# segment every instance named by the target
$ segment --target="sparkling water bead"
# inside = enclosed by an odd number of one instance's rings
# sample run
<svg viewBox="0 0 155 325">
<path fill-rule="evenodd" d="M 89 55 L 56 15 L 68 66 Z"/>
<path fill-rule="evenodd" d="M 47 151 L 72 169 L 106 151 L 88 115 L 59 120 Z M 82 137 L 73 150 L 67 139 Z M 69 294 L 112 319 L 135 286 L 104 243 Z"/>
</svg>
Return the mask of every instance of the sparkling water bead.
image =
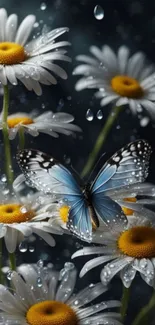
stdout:
<svg viewBox="0 0 155 325">
<path fill-rule="evenodd" d="M 104 17 L 104 12 L 103 8 L 99 5 L 96 5 L 94 9 L 94 15 L 97 20 L 102 20 Z"/>
</svg>

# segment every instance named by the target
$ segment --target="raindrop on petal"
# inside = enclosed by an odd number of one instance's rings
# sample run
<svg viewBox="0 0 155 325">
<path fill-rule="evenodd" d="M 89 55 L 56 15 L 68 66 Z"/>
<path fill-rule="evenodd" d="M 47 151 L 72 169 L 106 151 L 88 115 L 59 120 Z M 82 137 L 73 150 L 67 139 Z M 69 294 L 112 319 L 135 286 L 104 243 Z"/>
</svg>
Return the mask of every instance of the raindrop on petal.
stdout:
<svg viewBox="0 0 155 325">
<path fill-rule="evenodd" d="M 24 253 L 25 252 L 26 252 L 28 248 L 27 244 L 28 243 L 24 241 L 19 244 L 19 248 L 20 252 Z"/>
<path fill-rule="evenodd" d="M 101 120 L 103 118 L 103 114 L 101 110 L 100 109 L 97 113 L 96 118 L 97 116 L 97 119 Z"/>
<path fill-rule="evenodd" d="M 102 20 L 104 17 L 104 12 L 103 8 L 99 5 L 96 5 L 94 9 L 94 15 L 97 20 Z"/>
<path fill-rule="evenodd" d="M 37 285 L 38 287 L 42 287 L 42 281 L 41 277 L 38 277 L 37 280 Z"/>
<path fill-rule="evenodd" d="M 88 121 L 92 121 L 94 119 L 94 115 L 92 111 L 89 109 L 88 109 L 86 113 L 86 118 Z"/>
</svg>

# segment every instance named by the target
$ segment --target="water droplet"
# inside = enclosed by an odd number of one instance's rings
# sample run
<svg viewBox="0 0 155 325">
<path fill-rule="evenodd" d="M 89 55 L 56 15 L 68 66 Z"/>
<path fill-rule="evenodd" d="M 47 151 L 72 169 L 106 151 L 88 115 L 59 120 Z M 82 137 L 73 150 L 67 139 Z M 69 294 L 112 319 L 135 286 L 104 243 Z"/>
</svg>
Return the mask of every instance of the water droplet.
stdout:
<svg viewBox="0 0 155 325">
<path fill-rule="evenodd" d="M 86 118 L 88 121 L 92 121 L 94 119 L 94 115 L 92 111 L 89 109 L 88 109 L 86 113 Z"/>
<path fill-rule="evenodd" d="M 70 164 L 71 160 L 70 157 L 69 157 L 66 155 L 65 154 L 63 158 L 66 164 Z"/>
<path fill-rule="evenodd" d="M 40 259 L 37 263 L 37 267 L 40 268 L 42 268 L 44 263 L 43 260 Z"/>
<path fill-rule="evenodd" d="M 7 279 L 10 280 L 11 280 L 12 276 L 12 271 L 9 270 L 7 273 Z"/>
<path fill-rule="evenodd" d="M 142 127 L 146 127 L 148 124 L 150 120 L 149 117 L 144 117 L 140 120 L 140 124 Z"/>
<path fill-rule="evenodd" d="M 41 277 L 38 277 L 37 280 L 37 285 L 38 287 L 42 287 L 42 281 Z"/>
<path fill-rule="evenodd" d="M 7 180 L 7 178 L 5 174 L 4 173 L 1 177 L 1 180 L 4 184 Z"/>
<path fill-rule="evenodd" d="M 29 252 L 34 252 L 35 250 L 36 249 L 32 246 L 29 247 Z"/>
<path fill-rule="evenodd" d="M 40 6 L 41 11 L 42 10 L 46 10 L 47 6 L 45 2 L 42 2 Z"/>
<path fill-rule="evenodd" d="M 35 28 L 39 27 L 39 23 L 37 22 L 35 22 L 33 26 Z"/>
<path fill-rule="evenodd" d="M 102 20 L 104 17 L 104 12 L 103 8 L 99 5 L 96 5 L 94 9 L 94 15 L 97 20 Z"/>
<path fill-rule="evenodd" d="M 75 267 L 73 263 L 70 262 L 66 262 L 64 265 L 65 269 L 70 270 L 74 269 L 74 267 Z"/>
<path fill-rule="evenodd" d="M 103 118 L 103 114 L 101 110 L 100 109 L 97 113 L 96 118 L 97 116 L 97 119 L 101 120 Z"/>
<path fill-rule="evenodd" d="M 27 246 L 27 242 L 24 241 L 19 244 L 19 248 L 20 252 L 24 253 L 25 252 L 27 251 L 28 247 Z"/>
</svg>

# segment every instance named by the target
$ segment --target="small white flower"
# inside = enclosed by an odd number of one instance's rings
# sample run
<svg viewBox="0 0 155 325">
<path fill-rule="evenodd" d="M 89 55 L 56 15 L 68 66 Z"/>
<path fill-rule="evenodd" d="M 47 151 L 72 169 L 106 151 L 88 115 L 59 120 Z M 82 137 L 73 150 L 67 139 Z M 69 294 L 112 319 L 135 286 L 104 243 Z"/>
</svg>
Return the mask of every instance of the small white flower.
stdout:
<svg viewBox="0 0 155 325">
<path fill-rule="evenodd" d="M 23 83 L 28 90 L 34 90 L 37 95 L 41 95 L 42 91 L 40 83 L 47 85 L 56 84 L 57 82 L 56 78 L 49 72 L 51 72 L 63 79 L 67 79 L 67 75 L 64 69 L 53 62 L 59 60 L 66 61 L 70 61 L 69 57 L 65 55 L 66 51 L 63 47 L 71 44 L 66 41 L 54 42 L 58 37 L 68 31 L 69 29 L 65 27 L 63 28 L 58 28 L 52 31 L 43 33 L 43 34 L 26 44 L 27 41 L 32 31 L 36 19 L 34 15 L 27 15 L 18 28 L 18 17 L 15 13 L 8 16 L 6 10 L 2 8 L 0 11 L 0 80 L 3 85 L 7 85 L 8 81 L 15 86 L 18 82 L 17 79 Z"/>
<path fill-rule="evenodd" d="M 37 268 L 30 265 L 21 265 L 18 269 L 22 277 L 14 271 L 12 274 L 11 280 L 14 289 L 12 293 L 4 286 L 0 284 L 0 300 L 1 318 L 5 324 L 8 323 L 11 325 L 18 323 L 18 325 L 35 325 L 39 324 L 68 325 L 68 324 L 77 325 L 94 324 L 121 325 L 120 313 L 107 311 L 107 309 L 120 307 L 120 302 L 115 300 L 103 301 L 97 304 L 92 304 L 94 299 L 107 291 L 107 288 L 100 283 L 92 284 L 75 294 L 73 293 L 76 284 L 77 272 L 73 263 L 65 263 L 64 270 L 63 268 L 59 273 L 52 269 L 48 273 L 41 272 L 41 278 L 39 274 L 39 283 L 38 280 L 38 274 L 36 270 Z M 86 307 L 84 306 L 90 303 L 92 305 Z"/>
<path fill-rule="evenodd" d="M 125 287 L 129 288 L 138 270 L 143 280 L 149 285 L 155 288 L 155 214 L 153 219 L 151 213 L 150 217 L 148 212 L 148 219 L 144 218 L 140 215 L 129 223 L 127 227 L 124 227 L 123 223 L 119 217 L 115 221 L 115 227 L 108 232 L 106 230 L 101 232 L 97 230 L 92 241 L 94 243 L 100 244 L 100 246 L 92 247 L 86 247 L 76 252 L 72 257 L 74 258 L 80 256 L 96 254 L 103 255 L 90 260 L 85 264 L 80 273 L 81 277 L 96 266 L 103 264 L 105 265 L 101 272 L 101 280 L 104 285 L 107 285 L 115 275 L 120 273 L 120 276 Z"/>
<path fill-rule="evenodd" d="M 9 115 L 7 120 L 9 136 L 10 140 L 13 140 L 18 132 L 21 128 L 26 132 L 35 137 L 39 135 L 39 133 L 44 133 L 50 135 L 54 137 L 59 137 L 58 133 L 61 133 L 65 135 L 70 135 L 77 131 L 77 133 L 81 131 L 80 127 L 71 123 L 74 119 L 75 118 L 71 115 L 67 113 L 59 112 L 61 113 L 54 113 L 50 111 L 48 111 L 36 117 L 33 112 L 30 114 L 19 112 L 15 114 Z M 0 116 L 0 130 L 3 127 L 2 114 Z"/>
<path fill-rule="evenodd" d="M 49 207 L 51 204 L 51 198 L 45 197 L 45 198 L 38 192 L 34 193 L 29 191 L 28 195 L 20 195 L 18 191 L 16 194 L 10 194 L 1 186 L 0 205 L 0 238 L 4 238 L 5 244 L 8 251 L 12 254 L 16 249 L 17 245 L 23 241 L 26 236 L 26 238 L 34 234 L 36 234 L 45 240 L 50 246 L 54 246 L 55 242 L 54 238 L 49 233 L 57 234 L 61 234 L 63 233 L 62 229 L 55 228 L 50 225 L 47 219 L 50 217 Z M 40 196 L 42 196 L 42 200 L 40 200 Z"/>
<path fill-rule="evenodd" d="M 90 46 L 90 51 L 94 58 L 86 55 L 78 55 L 77 60 L 83 63 L 77 66 L 73 72 L 76 75 L 84 75 L 76 84 L 75 88 L 78 91 L 88 88 L 96 88 L 100 90 L 95 95 L 101 99 L 101 107 L 113 102 L 117 106 L 121 106 L 127 104 L 130 106 L 131 111 L 135 114 L 138 112 L 142 111 L 142 106 L 150 114 L 153 119 L 155 119 L 155 69 L 153 65 L 146 65 L 146 60 L 144 54 L 140 52 L 136 53 L 129 58 L 130 52 L 126 46 L 122 46 L 118 49 L 117 56 L 109 46 L 105 45 L 101 50 L 95 46 Z"/>
</svg>

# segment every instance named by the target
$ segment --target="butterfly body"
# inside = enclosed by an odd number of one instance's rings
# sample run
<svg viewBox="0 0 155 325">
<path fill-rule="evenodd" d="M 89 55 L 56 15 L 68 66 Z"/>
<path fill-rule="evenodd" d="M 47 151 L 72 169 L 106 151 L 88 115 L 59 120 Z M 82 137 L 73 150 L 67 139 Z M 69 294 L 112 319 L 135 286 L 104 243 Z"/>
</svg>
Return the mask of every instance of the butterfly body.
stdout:
<svg viewBox="0 0 155 325">
<path fill-rule="evenodd" d="M 93 229 L 98 226 L 101 222 L 109 226 L 108 227 L 113 228 L 114 224 L 120 220 L 126 224 L 127 223 L 127 219 L 121 208 L 110 196 L 123 187 L 127 187 L 133 184 L 144 181 L 148 174 L 149 159 L 151 152 L 151 148 L 147 141 L 143 140 L 138 140 L 128 144 L 113 155 L 103 166 L 94 180 L 90 185 L 88 182 L 85 186 L 81 187 L 72 173 L 72 172 L 53 158 L 40 151 L 27 149 L 18 152 L 17 159 L 19 164 L 23 172 L 28 183 L 44 193 L 50 194 L 54 194 L 56 198 L 60 198 L 67 201 L 70 208 L 67 225 L 68 229 L 84 240 L 91 241 Z"/>
</svg>

